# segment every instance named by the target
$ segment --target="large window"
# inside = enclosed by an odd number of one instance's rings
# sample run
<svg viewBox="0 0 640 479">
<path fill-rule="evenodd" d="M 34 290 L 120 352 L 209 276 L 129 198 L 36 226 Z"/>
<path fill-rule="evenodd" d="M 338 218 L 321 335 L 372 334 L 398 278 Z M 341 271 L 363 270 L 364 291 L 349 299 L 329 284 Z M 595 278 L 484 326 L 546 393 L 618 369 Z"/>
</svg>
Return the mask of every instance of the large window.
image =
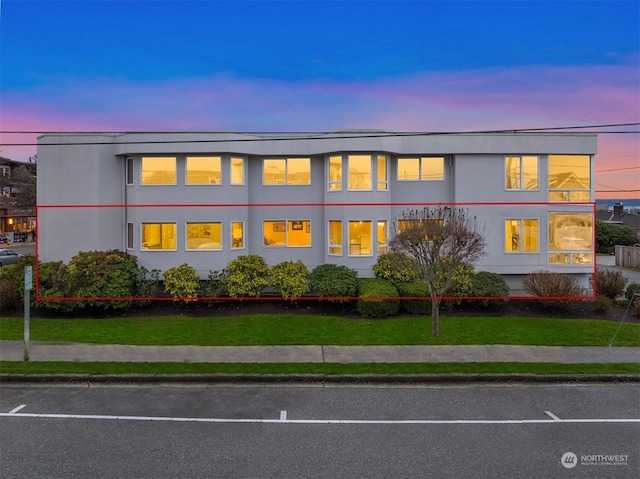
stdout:
<svg viewBox="0 0 640 479">
<path fill-rule="evenodd" d="M 347 159 L 348 161 L 348 190 L 372 190 L 372 178 L 371 155 L 348 155 Z"/>
<path fill-rule="evenodd" d="M 212 157 L 186 157 L 186 184 L 191 185 L 216 184 L 221 184 L 222 179 L 221 168 L 221 157 L 217 156 Z"/>
<path fill-rule="evenodd" d="M 372 256 L 372 221 L 349 221 L 349 249 L 348 256 Z"/>
<path fill-rule="evenodd" d="M 509 156 L 505 158 L 505 188 L 508 190 L 539 190 L 538 156 Z"/>
<path fill-rule="evenodd" d="M 310 158 L 289 158 L 285 159 L 263 159 L 263 184 L 268 185 L 309 185 L 311 176 L 310 171 Z"/>
<path fill-rule="evenodd" d="M 264 221 L 263 226 L 264 246 L 271 247 L 307 247 L 311 245 L 311 233 L 309 220 L 277 220 L 275 221 Z"/>
<path fill-rule="evenodd" d="M 388 188 L 388 177 L 387 173 L 388 169 L 388 162 L 386 156 L 379 155 L 377 158 L 377 189 L 380 191 L 386 191 Z"/>
<path fill-rule="evenodd" d="M 530 253 L 539 251 L 539 221 L 536 219 L 507 219 L 505 222 L 505 251 L 509 253 Z"/>
<path fill-rule="evenodd" d="M 586 155 L 550 155 L 548 160 L 549 168 L 549 201 L 584 202 L 590 201 L 591 175 L 590 156 Z"/>
<path fill-rule="evenodd" d="M 342 255 L 343 236 L 342 227 L 342 221 L 329 221 L 329 255 Z"/>
<path fill-rule="evenodd" d="M 549 213 L 549 262 L 553 264 L 592 264 L 593 260 L 592 250 L 593 248 L 593 214 L 589 213 Z"/>
<path fill-rule="evenodd" d="M 342 190 L 342 163 L 343 161 L 342 156 L 331 156 L 329 159 L 329 190 L 337 191 Z"/>
<path fill-rule="evenodd" d="M 176 223 L 142 223 L 142 230 L 141 245 L 143 250 L 176 250 Z"/>
<path fill-rule="evenodd" d="M 244 185 L 245 181 L 244 158 L 240 157 L 230 157 L 230 164 L 231 165 L 230 172 L 230 183 L 233 185 Z"/>
<path fill-rule="evenodd" d="M 444 157 L 420 157 L 418 158 L 398 158 L 397 163 L 398 168 L 397 175 L 399 181 L 444 181 Z"/>
<path fill-rule="evenodd" d="M 244 249 L 244 222 L 231 222 L 231 249 Z"/>
<path fill-rule="evenodd" d="M 176 185 L 176 157 L 143 157 L 141 161 L 141 183 L 144 185 Z"/>
<path fill-rule="evenodd" d="M 186 250 L 222 250 L 222 227 L 220 222 L 213 222 L 211 223 L 186 223 Z"/>
<path fill-rule="evenodd" d="M 387 226 L 387 220 L 379 220 L 377 226 L 377 233 L 378 253 L 379 255 L 386 254 L 388 251 Z"/>
</svg>

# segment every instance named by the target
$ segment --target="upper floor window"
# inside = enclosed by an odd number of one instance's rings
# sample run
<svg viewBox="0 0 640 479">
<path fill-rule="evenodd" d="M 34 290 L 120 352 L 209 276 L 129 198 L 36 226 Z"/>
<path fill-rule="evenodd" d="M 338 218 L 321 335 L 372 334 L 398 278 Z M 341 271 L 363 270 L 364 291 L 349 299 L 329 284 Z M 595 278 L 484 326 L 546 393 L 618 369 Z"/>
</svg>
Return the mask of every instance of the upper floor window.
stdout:
<svg viewBox="0 0 640 479">
<path fill-rule="evenodd" d="M 444 181 L 444 157 L 420 157 L 418 158 L 398 158 L 397 163 L 398 168 L 397 173 L 397 177 L 399 181 Z"/>
<path fill-rule="evenodd" d="M 244 249 L 244 222 L 231 222 L 231 249 Z"/>
<path fill-rule="evenodd" d="M 548 158 L 549 174 L 549 201 L 582 202 L 586 202 L 590 201 L 591 179 L 591 166 L 590 156 L 586 155 L 550 155 Z"/>
<path fill-rule="evenodd" d="M 176 185 L 176 157 L 142 157 L 141 162 L 141 184 L 146 185 Z"/>
<path fill-rule="evenodd" d="M 372 221 L 349 221 L 349 247 L 348 256 L 372 256 Z"/>
<path fill-rule="evenodd" d="M 508 156 L 505 160 L 505 188 L 508 190 L 539 190 L 538 156 Z"/>
<path fill-rule="evenodd" d="M 141 245 L 143 250 L 176 250 L 176 223 L 143 223 L 142 225 Z"/>
<path fill-rule="evenodd" d="M 331 156 L 329 159 L 329 190 L 337 191 L 342 190 L 342 163 L 343 161 L 342 156 Z"/>
<path fill-rule="evenodd" d="M 309 220 L 278 220 L 276 221 L 264 221 L 263 226 L 264 245 L 270 247 L 284 246 L 287 247 L 306 247 L 311 246 L 311 233 Z"/>
<path fill-rule="evenodd" d="M 221 157 L 217 156 L 212 157 L 186 157 L 186 184 L 192 185 L 221 184 L 222 177 L 221 172 Z"/>
<path fill-rule="evenodd" d="M 245 177 L 244 158 L 240 157 L 230 157 L 230 184 L 235 185 L 244 185 L 245 181 Z"/>
<path fill-rule="evenodd" d="M 388 188 L 388 176 L 387 178 L 388 164 L 387 157 L 380 155 L 377 158 L 377 189 L 380 191 L 386 191 Z"/>
<path fill-rule="evenodd" d="M 505 222 L 505 251 L 511 253 L 534 252 L 538 252 L 539 234 L 539 221 L 536 219 L 507 219 Z"/>
<path fill-rule="evenodd" d="M 134 183 L 134 159 L 132 158 L 127 158 L 126 161 L 126 185 L 133 185 Z"/>
<path fill-rule="evenodd" d="M 268 185 L 308 185 L 311 183 L 310 179 L 311 175 L 310 170 L 310 158 L 289 158 L 285 159 L 263 159 L 263 184 Z"/>
<path fill-rule="evenodd" d="M 212 222 L 210 223 L 186 223 L 186 250 L 222 250 L 222 227 L 220 222 Z"/>
<path fill-rule="evenodd" d="M 329 220 L 329 255 L 342 255 L 343 234 L 342 233 L 342 221 L 338 220 Z"/>
<path fill-rule="evenodd" d="M 348 190 L 372 190 L 372 176 L 371 155 L 348 155 L 347 159 L 348 163 Z"/>
<path fill-rule="evenodd" d="M 553 264 L 592 264 L 593 260 L 592 250 L 593 250 L 593 213 L 549 213 L 549 262 Z"/>
</svg>

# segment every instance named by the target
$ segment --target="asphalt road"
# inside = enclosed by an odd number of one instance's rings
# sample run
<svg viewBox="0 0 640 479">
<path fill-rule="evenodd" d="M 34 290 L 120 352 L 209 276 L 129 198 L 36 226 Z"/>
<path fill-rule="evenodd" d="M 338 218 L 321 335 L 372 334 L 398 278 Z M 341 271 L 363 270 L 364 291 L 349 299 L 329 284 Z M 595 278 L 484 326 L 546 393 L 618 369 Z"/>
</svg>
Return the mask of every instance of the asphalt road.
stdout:
<svg viewBox="0 0 640 479">
<path fill-rule="evenodd" d="M 405 386 L 400 387 L 296 385 L 275 386 L 191 385 L 27 385 L 5 384 L 0 386 L 0 476 L 4 478 L 201 478 L 354 478 L 516 478 L 564 477 L 571 478 L 631 478 L 640 476 L 640 387 L 628 384 L 476 385 Z"/>
</svg>

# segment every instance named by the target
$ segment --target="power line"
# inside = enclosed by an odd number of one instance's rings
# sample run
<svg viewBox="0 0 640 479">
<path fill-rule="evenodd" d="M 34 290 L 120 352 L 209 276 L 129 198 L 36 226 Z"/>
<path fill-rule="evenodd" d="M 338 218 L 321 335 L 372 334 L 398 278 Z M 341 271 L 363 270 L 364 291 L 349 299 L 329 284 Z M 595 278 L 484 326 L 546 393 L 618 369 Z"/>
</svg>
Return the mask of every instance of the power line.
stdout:
<svg viewBox="0 0 640 479">
<path fill-rule="evenodd" d="M 118 142 L 119 145 L 134 144 L 175 144 L 184 143 L 188 144 L 203 143 L 241 142 L 292 141 L 301 141 L 333 139 L 346 139 L 396 137 L 480 134 L 504 134 L 529 133 L 542 134 L 546 132 L 572 133 L 565 130 L 618 127 L 625 126 L 640 126 L 640 123 L 619 123 L 617 124 L 607 124 L 580 126 L 493 130 L 485 130 L 445 132 L 399 132 L 350 130 L 330 132 L 246 132 L 202 131 L 154 131 L 104 132 L 22 131 L 0 130 L 0 134 L 61 134 L 80 135 L 84 134 L 105 135 L 148 134 L 228 134 L 259 135 L 259 138 L 216 139 L 192 140 L 166 140 L 144 141 L 130 141 Z M 48 146 L 112 145 L 111 141 L 47 143 Z M 640 132 L 625 130 L 621 131 L 583 131 L 580 133 L 605 134 L 636 134 Z M 0 143 L 0 146 L 37 146 L 37 142 L 29 142 L 27 143 Z M 270 137 L 267 135 L 283 135 Z"/>
<path fill-rule="evenodd" d="M 628 167 L 611 169 L 599 170 L 595 170 L 596 173 L 605 172 L 617 171 L 626 170 L 640 169 L 640 166 L 636 166 L 634 167 Z"/>
</svg>

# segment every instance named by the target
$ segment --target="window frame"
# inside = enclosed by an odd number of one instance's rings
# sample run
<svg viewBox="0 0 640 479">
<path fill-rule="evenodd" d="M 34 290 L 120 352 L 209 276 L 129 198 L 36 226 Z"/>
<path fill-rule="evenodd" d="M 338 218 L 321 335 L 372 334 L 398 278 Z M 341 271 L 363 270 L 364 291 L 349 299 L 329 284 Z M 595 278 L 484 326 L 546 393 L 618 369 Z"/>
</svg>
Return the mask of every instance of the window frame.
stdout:
<svg viewBox="0 0 640 479">
<path fill-rule="evenodd" d="M 327 186 L 329 192 L 337 192 L 343 190 L 343 181 L 344 159 L 343 155 L 328 155 L 328 168 L 327 175 L 328 179 Z M 339 158 L 339 169 L 338 173 L 339 179 L 335 180 L 331 180 L 331 166 L 332 164 L 331 159 Z M 337 185 L 337 188 L 332 188 L 332 185 Z"/>
<path fill-rule="evenodd" d="M 518 217 L 516 218 L 510 217 L 504 219 L 505 235 L 505 241 L 504 245 L 505 249 L 505 254 L 514 254 L 518 255 L 523 254 L 540 254 L 540 218 L 530 218 Z M 525 221 L 534 221 L 537 225 L 537 232 L 536 243 L 537 247 L 535 251 L 528 251 L 524 249 L 524 244 L 523 240 L 526 236 L 525 231 Z M 518 232 L 519 238 L 518 249 L 517 251 L 511 250 L 507 250 L 507 223 L 511 221 L 518 221 Z"/>
<path fill-rule="evenodd" d="M 276 248 L 312 248 L 312 242 L 311 219 L 289 219 L 285 220 L 281 219 L 267 219 L 262 221 L 262 235 L 263 237 L 262 246 L 269 249 Z M 284 245 L 278 244 L 270 245 L 265 243 L 266 236 L 265 233 L 265 224 L 270 223 L 274 224 L 279 223 L 284 223 L 285 243 Z M 302 223 L 302 228 L 306 228 L 306 231 L 309 236 L 309 245 L 289 245 L 289 229 L 290 223 L 298 222 Z"/>
<path fill-rule="evenodd" d="M 134 171 L 134 157 L 127 157 L 125 161 L 125 186 L 135 186 Z"/>
<path fill-rule="evenodd" d="M 141 156 L 140 159 L 140 186 L 159 186 L 164 187 L 169 186 L 177 186 L 178 175 L 177 174 L 177 156 Z M 144 183 L 143 171 L 144 171 L 144 159 L 173 159 L 174 171 L 174 183 Z"/>
<path fill-rule="evenodd" d="M 532 191 L 530 192 L 540 191 L 540 159 L 539 155 L 506 155 L 504 158 L 504 188 L 506 192 L 512 192 L 516 191 L 519 192 Z M 525 188 L 525 170 L 524 166 L 525 158 L 536 158 L 536 188 Z M 519 174 L 518 181 L 519 188 L 508 188 L 508 163 L 510 159 L 517 159 L 518 159 Z"/>
<path fill-rule="evenodd" d="M 377 191 L 389 191 L 389 156 L 385 155 L 378 154 L 376 157 L 376 187 Z M 380 168 L 381 164 L 379 160 L 384 159 L 383 163 L 384 167 L 384 180 L 380 180 Z M 383 185 L 383 188 L 380 186 Z"/>
<path fill-rule="evenodd" d="M 373 237 L 373 220 L 348 220 L 347 229 L 347 243 L 348 247 L 347 254 L 348 257 L 373 257 L 374 246 Z M 370 232 L 369 237 L 370 243 L 369 247 L 370 253 L 368 254 L 352 254 L 352 246 L 360 245 L 360 251 L 362 251 L 362 243 L 353 243 L 351 239 L 351 234 L 350 227 L 351 223 L 368 223 L 370 228 L 369 229 Z"/>
<path fill-rule="evenodd" d="M 246 183 L 246 157 L 240 156 L 235 156 L 231 155 L 233 156 L 229 156 L 229 184 L 233 186 L 244 186 Z M 234 176 L 233 161 L 235 160 L 240 160 L 242 165 L 242 171 L 241 169 L 242 177 L 242 182 L 234 182 Z"/>
<path fill-rule="evenodd" d="M 140 222 L 140 251 L 162 252 L 173 251 L 178 251 L 178 243 L 177 245 L 178 231 L 177 222 Z M 144 225 L 173 225 L 174 227 L 175 242 L 176 244 L 175 248 L 153 248 L 145 247 L 143 242 L 144 238 Z M 160 244 L 162 244 L 162 239 L 160 239 Z"/>
<path fill-rule="evenodd" d="M 374 181 L 373 176 L 373 154 L 359 154 L 353 153 L 346 155 L 347 165 L 347 191 L 355 191 L 364 192 L 373 191 L 373 185 Z M 352 157 L 369 157 L 369 183 L 368 188 L 352 188 L 351 185 L 351 161 L 350 161 Z M 367 175 L 366 171 L 364 174 Z M 377 169 L 377 162 L 376 167 Z"/>
<path fill-rule="evenodd" d="M 389 252 L 388 225 L 388 220 L 385 219 L 377 221 L 377 228 L 376 232 L 377 238 L 376 237 L 377 243 L 377 254 L 380 255 L 386 254 Z M 380 242 L 380 229 L 381 223 L 383 224 L 384 242 Z M 386 251 L 381 252 L 382 248 Z"/>
<path fill-rule="evenodd" d="M 230 237 L 230 250 L 243 250 L 246 248 L 245 229 L 245 221 L 230 221 L 230 226 L 229 231 Z M 234 236 L 233 238 L 234 227 L 233 229 L 234 224 L 240 224 L 241 226 L 242 237 L 241 238 L 242 242 L 242 246 L 234 246 Z"/>
<path fill-rule="evenodd" d="M 328 220 L 327 227 L 327 234 L 328 238 L 327 241 L 328 247 L 327 254 L 330 256 L 343 256 L 344 239 L 343 220 Z M 332 243 L 331 232 L 331 223 L 338 223 L 340 232 L 340 244 Z M 331 249 L 339 249 L 339 252 L 332 252 Z"/>
<path fill-rule="evenodd" d="M 223 182 L 223 159 L 221 155 L 189 155 L 185 157 L 185 168 L 184 172 L 185 176 L 184 181 L 186 186 L 221 186 Z M 197 159 L 201 159 L 205 158 L 212 159 L 217 159 L 219 162 L 219 182 L 211 182 L 211 177 L 209 177 L 209 182 L 205 183 L 195 183 L 189 182 L 189 158 Z"/>
<path fill-rule="evenodd" d="M 185 224 L 184 236 L 185 238 L 185 251 L 193 252 L 194 251 L 204 251 L 208 252 L 215 251 L 223 251 L 224 247 L 223 240 L 224 236 L 223 223 L 222 221 L 210 221 L 206 222 L 202 221 L 186 221 Z M 220 248 L 189 248 L 189 236 L 188 238 L 189 230 L 189 225 L 219 225 L 220 231 Z"/>
<path fill-rule="evenodd" d="M 311 157 L 264 157 L 262 164 L 262 186 L 311 186 Z M 307 160 L 308 168 L 308 183 L 291 183 L 289 177 L 289 163 L 292 161 L 301 160 Z M 265 183 L 265 171 L 266 173 L 265 165 L 267 161 L 284 161 L 284 183 L 274 183 Z"/>
</svg>

